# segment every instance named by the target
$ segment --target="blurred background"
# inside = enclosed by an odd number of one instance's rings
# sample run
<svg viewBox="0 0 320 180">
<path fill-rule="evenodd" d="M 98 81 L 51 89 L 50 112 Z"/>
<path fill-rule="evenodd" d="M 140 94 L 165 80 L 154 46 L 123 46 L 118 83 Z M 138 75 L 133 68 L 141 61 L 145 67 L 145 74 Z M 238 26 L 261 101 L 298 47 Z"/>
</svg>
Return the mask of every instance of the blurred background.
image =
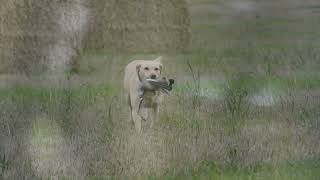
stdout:
<svg viewBox="0 0 320 180">
<path fill-rule="evenodd" d="M 318 179 L 320 175 L 320 112 L 320 3 L 316 0 L 160 0 L 89 0 L 0 0 L 0 179 L 291 179 Z M 163 75 L 177 80 L 171 95 L 165 98 L 164 104 L 161 108 L 159 121 L 151 128 L 149 122 L 144 122 L 142 133 L 138 135 L 128 120 L 129 112 L 122 85 L 125 65 L 134 59 L 153 59 L 163 55 Z"/>
</svg>

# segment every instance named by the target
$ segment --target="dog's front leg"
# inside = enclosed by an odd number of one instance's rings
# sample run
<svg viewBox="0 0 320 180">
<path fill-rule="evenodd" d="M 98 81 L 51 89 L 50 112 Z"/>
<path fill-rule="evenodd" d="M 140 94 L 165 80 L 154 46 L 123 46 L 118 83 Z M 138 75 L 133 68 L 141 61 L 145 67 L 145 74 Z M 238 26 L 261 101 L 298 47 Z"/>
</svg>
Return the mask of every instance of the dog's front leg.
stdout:
<svg viewBox="0 0 320 180">
<path fill-rule="evenodd" d="M 159 111 L 159 106 L 160 105 L 156 104 L 154 106 L 153 104 L 152 111 L 151 128 L 152 127 L 154 126 L 154 122 L 157 121 L 158 121 Z"/>
<path fill-rule="evenodd" d="M 131 113 L 132 119 L 134 123 L 135 129 L 138 131 L 136 132 L 141 132 L 141 121 L 142 119 L 138 112 L 139 110 L 139 102 L 140 102 L 138 97 L 131 97 L 131 101 L 132 109 Z"/>
<path fill-rule="evenodd" d="M 127 94 L 127 101 L 129 108 L 129 115 L 128 119 L 131 124 L 133 122 L 132 113 L 132 106 L 130 96 L 131 95 Z"/>
<path fill-rule="evenodd" d="M 140 116 L 141 115 L 137 115 L 139 114 L 134 110 L 132 112 L 132 117 L 134 122 L 135 128 L 137 131 L 137 132 L 141 132 L 141 120 L 142 120 Z"/>
</svg>

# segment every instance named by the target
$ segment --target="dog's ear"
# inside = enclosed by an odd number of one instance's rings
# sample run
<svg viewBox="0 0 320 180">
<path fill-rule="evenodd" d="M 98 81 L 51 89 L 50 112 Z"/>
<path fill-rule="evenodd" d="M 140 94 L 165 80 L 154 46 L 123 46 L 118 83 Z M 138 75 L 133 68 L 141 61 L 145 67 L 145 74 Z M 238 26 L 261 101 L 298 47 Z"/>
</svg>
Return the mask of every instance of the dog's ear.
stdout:
<svg viewBox="0 0 320 180">
<path fill-rule="evenodd" d="M 162 56 L 160 56 L 154 60 L 155 62 L 159 63 L 160 73 L 162 72 L 162 68 L 163 66 L 161 60 L 162 62 Z"/>
<path fill-rule="evenodd" d="M 160 70 L 160 74 L 161 74 L 163 65 L 161 63 L 159 66 Z"/>
<path fill-rule="evenodd" d="M 160 63 L 161 65 L 162 57 L 163 56 L 160 56 L 153 61 Z"/>
<path fill-rule="evenodd" d="M 140 81 L 141 81 L 140 73 L 138 72 L 140 72 L 141 64 L 137 64 L 136 67 L 136 69 L 137 75 Z"/>
</svg>

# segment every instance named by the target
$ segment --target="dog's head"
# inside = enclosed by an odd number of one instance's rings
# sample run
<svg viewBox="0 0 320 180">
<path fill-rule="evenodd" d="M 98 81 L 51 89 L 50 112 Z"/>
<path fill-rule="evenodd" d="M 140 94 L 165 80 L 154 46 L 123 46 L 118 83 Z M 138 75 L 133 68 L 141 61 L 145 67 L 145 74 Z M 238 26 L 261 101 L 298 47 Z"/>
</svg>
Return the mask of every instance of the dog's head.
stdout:
<svg viewBox="0 0 320 180">
<path fill-rule="evenodd" d="M 137 65 L 136 68 L 138 76 L 140 80 L 141 81 L 148 78 L 153 79 L 157 79 L 160 77 L 162 69 L 162 66 L 161 61 L 162 57 L 161 56 L 156 59 L 151 61 L 146 61 Z"/>
</svg>

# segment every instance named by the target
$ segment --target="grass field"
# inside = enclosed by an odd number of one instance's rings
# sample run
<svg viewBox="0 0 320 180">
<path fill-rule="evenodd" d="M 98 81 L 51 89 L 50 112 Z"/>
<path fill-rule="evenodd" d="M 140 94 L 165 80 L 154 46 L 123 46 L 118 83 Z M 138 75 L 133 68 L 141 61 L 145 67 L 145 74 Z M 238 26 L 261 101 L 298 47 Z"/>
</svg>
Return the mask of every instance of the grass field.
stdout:
<svg viewBox="0 0 320 180">
<path fill-rule="evenodd" d="M 58 75 L 36 75 L 28 78 L 17 76 L 2 76 L 0 82 L 0 139 L 0 179 L 46 179 L 50 178 L 69 179 L 288 179 L 318 179 L 320 175 L 320 82 L 319 24 L 320 4 L 314 0 L 305 1 L 273 0 L 268 1 L 252 0 L 227 1 L 219 0 L 189 0 L 192 23 L 192 42 L 190 48 L 182 52 L 131 53 L 125 52 L 110 52 L 102 50 L 87 50 L 81 56 L 78 69 Z M 161 110 L 160 120 L 151 129 L 148 122 L 143 122 L 143 134 L 136 134 L 128 120 L 128 112 L 122 86 L 123 68 L 130 60 L 154 58 L 163 55 L 164 74 L 177 80 L 172 94 L 167 97 Z"/>
</svg>

